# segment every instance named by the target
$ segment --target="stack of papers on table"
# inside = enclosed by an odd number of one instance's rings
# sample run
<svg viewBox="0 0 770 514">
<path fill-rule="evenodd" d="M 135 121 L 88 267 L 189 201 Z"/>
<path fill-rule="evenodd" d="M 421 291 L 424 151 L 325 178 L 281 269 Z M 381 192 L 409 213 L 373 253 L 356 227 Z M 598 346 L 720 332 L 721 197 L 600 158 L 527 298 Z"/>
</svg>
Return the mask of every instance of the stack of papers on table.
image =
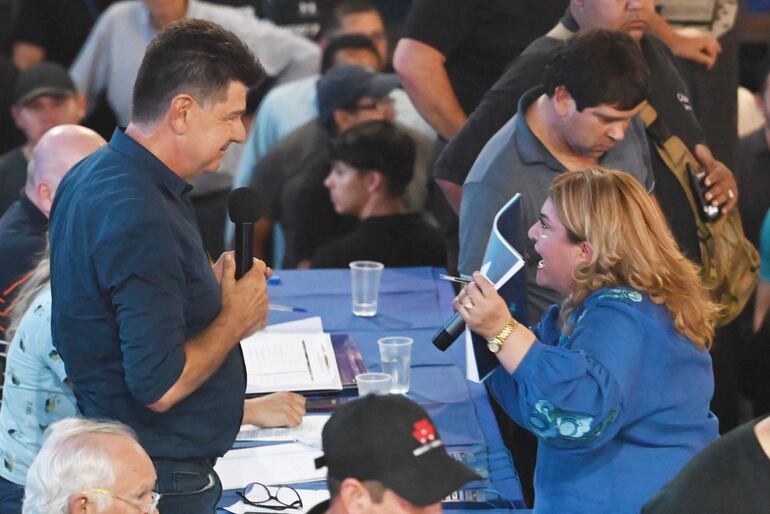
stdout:
<svg viewBox="0 0 770 514">
<path fill-rule="evenodd" d="M 246 394 L 267 393 L 284 390 L 297 391 L 342 391 L 342 384 L 330 336 L 323 333 L 286 333 L 261 331 L 241 341 L 247 374 Z"/>
<path fill-rule="evenodd" d="M 319 450 L 302 444 L 290 443 L 231 450 L 216 462 L 215 470 L 219 476 L 225 490 L 242 489 L 251 483 L 258 482 L 267 485 L 277 485 L 303 483 L 326 480 L 326 468 L 316 469 L 314 460 L 324 453 Z"/>
<path fill-rule="evenodd" d="M 268 442 L 285 441 L 300 442 L 309 446 L 319 448 L 321 447 L 322 431 L 324 426 L 329 419 L 331 415 L 306 415 L 299 426 L 292 428 L 262 428 L 251 425 L 242 425 L 236 439 L 239 441 L 263 441 Z"/>
</svg>

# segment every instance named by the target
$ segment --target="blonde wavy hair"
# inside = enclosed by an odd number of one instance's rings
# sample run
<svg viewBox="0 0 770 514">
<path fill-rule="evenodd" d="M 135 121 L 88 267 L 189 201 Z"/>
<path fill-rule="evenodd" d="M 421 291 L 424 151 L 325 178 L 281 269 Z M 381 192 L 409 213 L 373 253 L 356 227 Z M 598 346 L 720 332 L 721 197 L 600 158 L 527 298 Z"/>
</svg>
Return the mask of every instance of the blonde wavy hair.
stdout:
<svg viewBox="0 0 770 514">
<path fill-rule="evenodd" d="M 37 263 L 34 269 L 25 277 L 25 281 L 12 305 L 9 316 L 9 325 L 5 335 L 10 342 L 19 326 L 24 315 L 36 297 L 50 282 L 50 257 L 48 245 L 46 242 L 46 249 L 35 257 Z"/>
<path fill-rule="evenodd" d="M 654 303 L 664 305 L 672 317 L 676 330 L 700 348 L 708 348 L 714 336 L 714 322 L 719 308 L 708 299 L 707 291 L 700 280 L 698 267 L 681 254 L 657 203 L 631 175 L 615 170 L 596 168 L 581 171 L 565 173 L 556 179 L 550 189 L 550 197 L 567 231 L 569 239 L 575 242 L 588 241 L 593 247 L 592 260 L 573 269 L 573 282 L 564 305 L 564 321 L 593 292 L 604 287 L 627 286 L 646 293 Z"/>
</svg>

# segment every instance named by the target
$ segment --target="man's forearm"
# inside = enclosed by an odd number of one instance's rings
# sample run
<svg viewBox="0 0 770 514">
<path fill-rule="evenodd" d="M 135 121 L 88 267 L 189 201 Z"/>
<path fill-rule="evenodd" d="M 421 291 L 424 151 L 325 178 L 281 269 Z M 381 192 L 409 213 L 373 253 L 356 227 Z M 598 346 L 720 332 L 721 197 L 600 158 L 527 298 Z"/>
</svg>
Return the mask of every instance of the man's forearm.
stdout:
<svg viewBox="0 0 770 514">
<path fill-rule="evenodd" d="M 267 319 L 268 295 L 266 282 L 272 272 L 263 261 L 255 259 L 251 269 L 236 281 L 234 256 L 230 253 L 225 253 L 214 267 L 215 276 L 219 278 L 222 296 L 222 307 L 220 313 L 202 333 L 185 342 L 183 346 L 185 361 L 182 372 L 177 380 L 163 395 L 160 399 L 147 406 L 152 410 L 164 412 L 189 395 L 199 387 L 220 367 L 231 350 L 244 337 L 265 325 Z M 221 265 L 221 272 L 216 271 Z"/>
<path fill-rule="evenodd" d="M 663 41 L 670 48 L 678 42 L 679 35 L 675 31 L 659 13 L 653 11 L 645 14 L 647 15 L 648 30 Z"/>
<path fill-rule="evenodd" d="M 153 411 L 164 412 L 188 396 L 204 383 L 222 364 L 229 353 L 235 345 L 239 343 L 242 335 L 235 330 L 236 324 L 229 322 L 227 315 L 220 314 L 202 333 L 186 342 L 183 347 L 185 358 L 183 371 L 177 380 L 160 399 L 147 406 Z"/>
<path fill-rule="evenodd" d="M 449 80 L 444 64 L 444 56 L 433 48 L 418 41 L 409 39 L 401 39 L 394 55 L 394 65 L 399 74 L 403 85 L 420 114 L 442 137 L 449 140 L 461 129 L 467 119 L 467 115 L 461 107 Z"/>
<path fill-rule="evenodd" d="M 45 60 L 46 54 L 45 49 L 41 46 L 35 44 L 23 42 L 16 42 L 13 47 L 13 62 L 16 66 L 18 68 L 23 71 L 37 64 L 41 63 Z"/>
</svg>

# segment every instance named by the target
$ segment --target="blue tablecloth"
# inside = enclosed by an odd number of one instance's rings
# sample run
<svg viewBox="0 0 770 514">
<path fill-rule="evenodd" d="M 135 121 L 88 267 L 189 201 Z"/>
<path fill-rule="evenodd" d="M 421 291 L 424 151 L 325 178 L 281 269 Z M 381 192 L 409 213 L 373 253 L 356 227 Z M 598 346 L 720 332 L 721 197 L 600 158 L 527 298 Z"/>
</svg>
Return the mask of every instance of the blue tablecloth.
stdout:
<svg viewBox="0 0 770 514">
<path fill-rule="evenodd" d="M 459 341 L 446 352 L 441 352 L 432 345 L 431 338 L 451 313 L 451 301 L 454 295 L 451 284 L 437 279 L 441 269 L 423 268 L 384 269 L 382 278 L 377 316 L 370 318 L 359 318 L 351 314 L 350 275 L 349 270 L 280 270 L 280 283 L 269 286 L 271 302 L 307 309 L 307 313 L 270 312 L 269 324 L 273 324 L 321 315 L 325 332 L 343 332 L 349 334 L 359 347 L 369 370 L 380 370 L 377 339 L 391 335 L 404 335 L 414 338 L 411 386 L 408 396 L 426 408 L 436 424 L 448 450 L 467 451 L 473 455 L 472 466 L 481 470 L 488 478 L 476 486 L 492 488 L 517 505 L 522 505 L 521 490 L 514 466 L 501 438 L 484 386 L 465 381 L 465 346 Z M 226 494 L 221 505 L 231 504 L 235 495 Z M 510 512 L 504 509 L 493 509 L 486 512 Z"/>
</svg>

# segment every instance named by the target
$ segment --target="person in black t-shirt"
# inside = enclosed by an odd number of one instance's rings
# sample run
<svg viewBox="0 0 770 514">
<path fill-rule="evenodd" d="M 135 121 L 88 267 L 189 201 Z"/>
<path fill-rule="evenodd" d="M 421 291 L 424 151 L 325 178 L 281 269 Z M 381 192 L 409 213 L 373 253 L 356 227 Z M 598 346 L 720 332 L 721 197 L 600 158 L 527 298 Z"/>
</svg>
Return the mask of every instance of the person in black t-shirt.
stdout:
<svg viewBox="0 0 770 514">
<path fill-rule="evenodd" d="M 714 442 L 693 458 L 691 462 L 643 508 L 643 514 L 691 514 L 699 513 L 722 514 L 767 512 L 770 501 L 770 417 L 760 421 L 754 420 L 735 429 Z"/>
<path fill-rule="evenodd" d="M 497 79 L 511 60 L 517 56 L 536 38 L 548 31 L 558 19 L 567 5 L 567 0 L 414 0 L 406 24 L 404 37 L 398 44 L 394 57 L 394 65 L 414 103 L 423 116 L 443 138 L 449 139 L 461 128 L 467 117 L 480 101 L 482 96 Z"/>
<path fill-rule="evenodd" d="M 334 143 L 332 151 L 333 166 L 324 183 L 328 190 L 336 213 L 357 216 L 361 221 L 353 232 L 323 245 L 316 251 L 311 261 L 311 267 L 340 268 L 355 260 L 376 260 L 390 267 L 405 266 L 443 266 L 445 262 L 445 249 L 439 231 L 428 225 L 417 212 L 408 212 L 402 196 L 412 178 L 415 155 L 415 143 L 408 135 L 391 122 L 383 120 L 373 120 L 356 125 L 344 132 Z"/>
<path fill-rule="evenodd" d="M 54 0 L 25 0 L 19 3 L 19 11 L 14 20 L 12 30 L 14 63 L 22 70 L 44 61 L 56 62 L 68 68 L 77 55 L 88 36 L 95 21 L 102 11 L 116 0 L 72 0 L 68 1 Z"/>
</svg>

